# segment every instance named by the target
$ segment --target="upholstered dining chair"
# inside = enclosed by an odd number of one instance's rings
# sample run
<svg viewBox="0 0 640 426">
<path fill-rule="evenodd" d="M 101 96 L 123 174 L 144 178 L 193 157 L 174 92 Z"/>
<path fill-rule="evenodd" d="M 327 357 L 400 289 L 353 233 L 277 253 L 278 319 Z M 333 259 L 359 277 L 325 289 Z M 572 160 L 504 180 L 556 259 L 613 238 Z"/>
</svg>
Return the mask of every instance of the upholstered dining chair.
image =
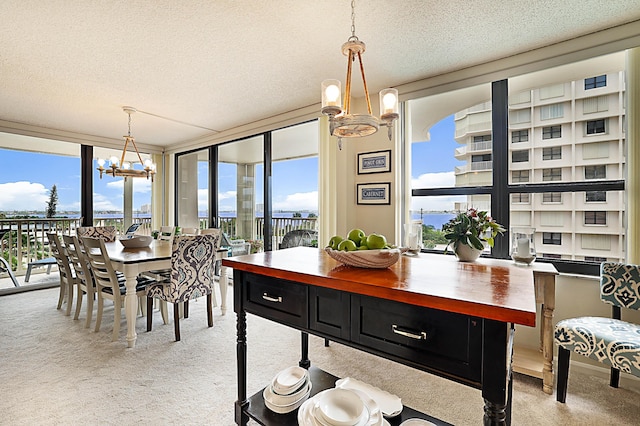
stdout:
<svg viewBox="0 0 640 426">
<path fill-rule="evenodd" d="M 67 254 L 77 280 L 77 291 L 76 306 L 74 320 L 78 320 L 81 309 L 83 297 L 86 293 L 87 301 L 85 328 L 89 328 L 92 320 L 93 312 L 93 304 L 96 294 L 94 281 L 90 267 L 81 246 L 77 236 L 64 235 L 62 236 Z"/>
<path fill-rule="evenodd" d="M 98 238 L 103 240 L 107 242 L 112 242 L 116 240 L 117 235 L 117 231 L 115 226 L 90 226 L 88 227 L 78 227 L 76 230 L 76 234 L 80 242 L 82 242 L 82 237 Z"/>
<path fill-rule="evenodd" d="M 174 322 L 175 340 L 180 342 L 180 328 L 179 324 L 180 314 L 179 304 L 184 303 L 184 318 L 188 318 L 188 301 L 207 295 L 207 303 L 208 326 L 213 327 L 213 309 L 214 285 L 213 272 L 216 252 L 220 244 L 220 233 L 191 236 L 178 236 L 174 238 L 172 245 L 171 270 L 170 278 L 147 286 L 147 313 L 152 312 L 153 302 L 155 298 L 174 304 Z M 147 331 L 152 331 L 152 316 L 147 314 Z"/>
<path fill-rule="evenodd" d="M 125 286 L 123 282 L 118 280 L 118 278 L 107 253 L 104 240 L 96 238 L 82 237 L 81 239 L 84 247 L 85 253 L 90 265 L 96 287 L 98 307 L 96 319 L 95 331 L 98 332 L 100 328 L 102 319 L 105 298 L 114 302 L 114 323 L 112 339 L 114 342 L 118 339 L 122 314 L 122 309 L 126 292 Z M 138 283 L 136 287 L 136 296 L 141 297 L 146 294 L 146 286 L 151 281 L 138 278 Z"/>
<path fill-rule="evenodd" d="M 57 309 L 61 309 L 64 300 L 66 299 L 67 305 L 65 315 L 69 316 L 71 312 L 73 299 L 74 289 L 76 285 L 77 281 L 69 262 L 69 260 L 65 249 L 59 237 L 56 233 L 46 233 L 49 241 L 52 254 L 56 261 L 58 267 L 60 278 L 60 289 Z"/>
<path fill-rule="evenodd" d="M 555 341 L 558 346 L 557 401 L 564 403 L 566 398 L 570 355 L 571 351 L 598 361 L 611 367 L 610 387 L 618 388 L 621 371 L 640 377 L 640 325 L 621 320 L 621 308 L 640 310 L 640 266 L 630 264 L 603 262 L 600 269 L 600 298 L 602 302 L 612 305 L 612 318 L 598 317 L 585 317 L 566 319 L 558 322 L 555 328 Z"/>
</svg>

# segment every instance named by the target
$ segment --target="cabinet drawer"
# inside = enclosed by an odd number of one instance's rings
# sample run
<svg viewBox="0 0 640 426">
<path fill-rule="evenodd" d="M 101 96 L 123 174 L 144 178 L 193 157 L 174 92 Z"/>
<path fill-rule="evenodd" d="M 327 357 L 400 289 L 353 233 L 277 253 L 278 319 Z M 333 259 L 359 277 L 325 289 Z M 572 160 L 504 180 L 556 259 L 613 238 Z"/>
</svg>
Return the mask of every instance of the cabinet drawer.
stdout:
<svg viewBox="0 0 640 426">
<path fill-rule="evenodd" d="M 329 337 L 334 337 L 349 340 L 350 336 L 350 294 L 343 291 L 313 286 L 309 288 L 310 306 L 310 329 L 326 334 Z"/>
<path fill-rule="evenodd" d="M 284 324 L 307 328 L 308 324 L 308 286 L 284 280 L 276 279 L 257 275 L 247 274 L 244 279 L 245 293 L 244 307 L 247 311 L 269 319 L 275 320 Z"/>
<path fill-rule="evenodd" d="M 482 354 L 482 323 L 480 319 L 454 313 L 409 305 L 391 301 L 363 296 L 352 296 L 352 341 L 411 361 L 430 368 L 476 382 L 480 381 L 480 366 Z"/>
</svg>

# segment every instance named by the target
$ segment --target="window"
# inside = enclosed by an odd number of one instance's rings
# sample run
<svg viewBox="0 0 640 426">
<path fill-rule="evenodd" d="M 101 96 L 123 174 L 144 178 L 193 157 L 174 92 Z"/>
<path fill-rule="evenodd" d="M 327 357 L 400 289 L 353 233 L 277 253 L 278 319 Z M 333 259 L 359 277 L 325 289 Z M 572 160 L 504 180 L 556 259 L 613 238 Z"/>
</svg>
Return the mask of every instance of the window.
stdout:
<svg viewBox="0 0 640 426">
<path fill-rule="evenodd" d="M 513 193 L 511 199 L 513 203 L 526 203 L 526 204 L 530 203 L 530 194 L 528 193 Z"/>
<path fill-rule="evenodd" d="M 540 120 L 546 120 L 558 118 L 562 118 L 564 115 L 563 110 L 563 106 L 562 102 L 557 104 L 548 105 L 540 107 Z"/>
<path fill-rule="evenodd" d="M 606 179 L 606 165 L 594 165 L 592 166 L 585 166 L 585 179 Z"/>
<path fill-rule="evenodd" d="M 585 261 L 590 262 L 598 262 L 596 263 L 606 262 L 608 258 L 604 257 L 589 256 L 585 256 L 584 259 Z"/>
<path fill-rule="evenodd" d="M 473 137 L 473 143 L 483 142 L 487 141 L 491 141 L 491 136 L 489 133 L 488 135 L 484 135 L 476 136 Z"/>
<path fill-rule="evenodd" d="M 560 259 L 562 258 L 560 254 L 554 254 L 544 253 L 540 256 L 543 258 L 550 259 Z"/>
<path fill-rule="evenodd" d="M 596 134 L 601 134 L 606 132 L 605 123 L 606 119 L 600 119 L 596 120 L 591 120 L 586 122 L 586 133 L 587 135 Z"/>
<path fill-rule="evenodd" d="M 527 130 L 520 130 L 516 131 L 512 131 L 512 143 L 525 142 L 529 140 L 529 131 Z"/>
<path fill-rule="evenodd" d="M 585 200 L 587 202 L 606 202 L 606 192 L 604 191 L 587 191 Z"/>
<path fill-rule="evenodd" d="M 558 181 L 562 180 L 562 169 L 560 168 L 550 168 L 548 169 L 543 169 L 543 181 Z"/>
<path fill-rule="evenodd" d="M 562 193 L 556 192 L 551 192 L 549 193 L 543 193 L 543 203 L 561 203 L 562 201 Z"/>
<path fill-rule="evenodd" d="M 561 233 L 545 232 L 543 232 L 543 244 L 554 245 L 561 245 L 562 243 Z"/>
<path fill-rule="evenodd" d="M 601 96 L 593 97 L 583 99 L 582 104 L 583 102 L 583 113 L 586 114 L 608 111 L 609 107 L 609 98 L 606 94 Z"/>
<path fill-rule="evenodd" d="M 513 171 L 512 174 L 512 182 L 515 183 L 529 182 L 529 171 L 527 170 L 522 170 L 518 171 Z"/>
<path fill-rule="evenodd" d="M 561 127 L 562 126 L 558 125 L 557 126 L 553 126 L 543 127 L 543 139 L 548 139 L 561 138 Z"/>
<path fill-rule="evenodd" d="M 476 162 L 480 162 L 491 161 L 492 159 L 492 155 L 490 154 L 484 154 L 480 155 L 472 155 L 471 161 L 475 163 Z"/>
<path fill-rule="evenodd" d="M 606 212 L 602 211 L 584 211 L 584 225 L 606 225 L 607 221 L 606 220 Z"/>
<path fill-rule="evenodd" d="M 552 160 L 561 159 L 562 157 L 561 152 L 562 154 L 562 147 L 550 147 L 548 148 L 543 148 L 543 152 L 542 159 L 545 160 Z"/>
<path fill-rule="evenodd" d="M 520 150 L 516 151 L 512 151 L 512 161 L 513 163 L 524 162 L 528 162 L 529 160 L 529 151 L 527 150 Z"/>
<path fill-rule="evenodd" d="M 606 75 L 601 75 L 599 76 L 587 78 L 584 79 L 584 86 L 585 90 L 587 90 L 606 86 Z"/>
</svg>

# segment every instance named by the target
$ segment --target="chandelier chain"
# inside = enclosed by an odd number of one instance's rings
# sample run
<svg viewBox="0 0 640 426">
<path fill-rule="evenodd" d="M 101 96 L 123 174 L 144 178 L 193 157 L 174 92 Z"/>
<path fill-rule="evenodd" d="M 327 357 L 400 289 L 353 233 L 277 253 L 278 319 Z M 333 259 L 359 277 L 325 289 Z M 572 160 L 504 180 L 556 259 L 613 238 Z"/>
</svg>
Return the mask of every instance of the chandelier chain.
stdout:
<svg viewBox="0 0 640 426">
<path fill-rule="evenodd" d="M 132 113 L 128 112 L 128 136 L 131 137 L 131 114 Z"/>
<path fill-rule="evenodd" d="M 352 22 L 351 27 L 351 32 L 352 34 L 349 40 L 358 40 L 358 38 L 355 34 L 355 0 L 351 0 L 351 10 L 352 8 L 351 19 Z"/>
</svg>

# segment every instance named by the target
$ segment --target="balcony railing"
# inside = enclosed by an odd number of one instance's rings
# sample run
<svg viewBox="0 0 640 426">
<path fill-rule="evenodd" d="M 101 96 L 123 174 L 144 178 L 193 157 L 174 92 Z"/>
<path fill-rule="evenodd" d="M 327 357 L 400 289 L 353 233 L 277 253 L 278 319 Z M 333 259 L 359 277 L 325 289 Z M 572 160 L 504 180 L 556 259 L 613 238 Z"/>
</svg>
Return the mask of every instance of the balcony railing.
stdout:
<svg viewBox="0 0 640 426">
<path fill-rule="evenodd" d="M 27 265 L 31 262 L 51 256 L 51 252 L 46 234 L 52 232 L 63 234 L 75 235 L 77 227 L 81 226 L 82 218 L 46 219 L 38 218 L 28 219 L 0 219 L 0 256 L 4 257 L 11 266 L 15 274 L 19 276 L 25 274 Z M 272 218 L 273 233 L 272 248 L 276 250 L 287 232 L 297 229 L 308 229 L 317 230 L 317 218 Z M 236 233 L 236 217 L 219 217 L 218 221 L 223 232 L 231 239 L 240 238 L 251 241 L 254 247 L 262 246 L 264 238 L 264 218 L 255 217 L 252 236 L 241 236 Z M 125 233 L 123 216 L 109 218 L 94 218 L 93 226 L 115 226 L 119 234 Z M 146 235 L 151 235 L 151 217 L 133 217 L 133 223 L 141 224 L 136 233 Z M 200 229 L 208 228 L 208 218 L 199 218 Z"/>
</svg>

